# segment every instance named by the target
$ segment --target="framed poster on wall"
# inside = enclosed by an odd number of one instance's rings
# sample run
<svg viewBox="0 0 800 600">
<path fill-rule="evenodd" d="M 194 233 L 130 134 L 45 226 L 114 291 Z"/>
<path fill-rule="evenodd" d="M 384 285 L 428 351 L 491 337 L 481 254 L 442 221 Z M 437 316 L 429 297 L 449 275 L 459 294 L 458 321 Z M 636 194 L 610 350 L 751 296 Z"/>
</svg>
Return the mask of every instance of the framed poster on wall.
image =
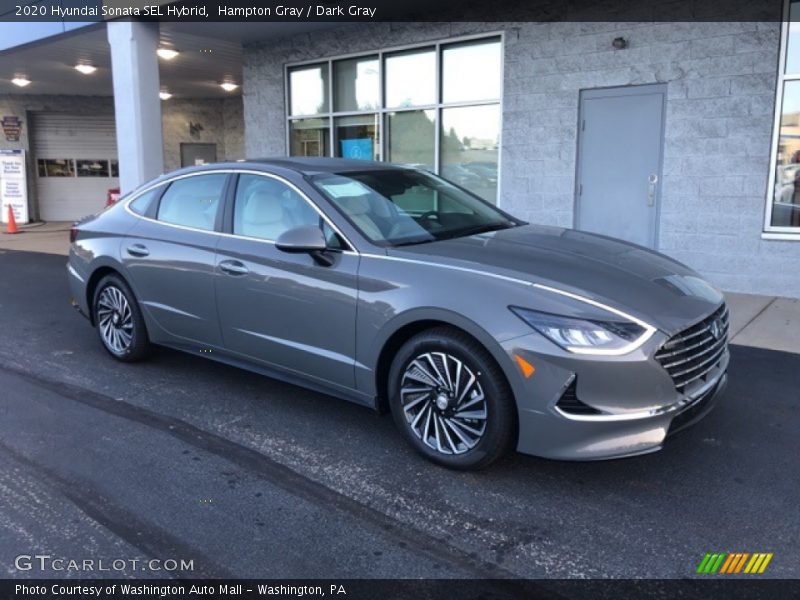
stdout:
<svg viewBox="0 0 800 600">
<path fill-rule="evenodd" d="M 0 150 L 0 219 L 5 224 L 8 219 L 8 205 L 12 208 L 16 222 L 21 224 L 29 221 L 25 154 L 25 150 Z"/>
</svg>

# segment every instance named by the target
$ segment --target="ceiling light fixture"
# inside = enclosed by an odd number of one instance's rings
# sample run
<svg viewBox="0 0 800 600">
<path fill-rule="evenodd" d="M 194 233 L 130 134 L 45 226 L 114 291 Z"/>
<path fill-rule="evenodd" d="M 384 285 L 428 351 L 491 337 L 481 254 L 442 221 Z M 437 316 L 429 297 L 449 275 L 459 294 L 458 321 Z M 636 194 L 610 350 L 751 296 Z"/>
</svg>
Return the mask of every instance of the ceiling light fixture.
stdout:
<svg viewBox="0 0 800 600">
<path fill-rule="evenodd" d="M 178 56 L 179 51 L 172 48 L 161 47 L 157 49 L 157 55 L 162 58 L 166 60 L 171 60 Z"/>
<path fill-rule="evenodd" d="M 87 75 L 94 73 L 97 69 L 96 67 L 90 64 L 84 64 L 76 64 L 74 68 L 81 73 Z"/>
<path fill-rule="evenodd" d="M 220 87 L 227 92 L 231 92 L 235 90 L 239 87 L 239 85 L 232 82 L 227 82 L 227 81 L 220 84 Z"/>
<path fill-rule="evenodd" d="M 164 101 L 169 100 L 172 96 L 173 95 L 166 90 L 162 90 L 159 92 L 159 96 L 162 101 Z"/>
<path fill-rule="evenodd" d="M 17 75 L 19 76 L 15 76 L 11 81 L 13 84 L 19 87 L 25 87 L 31 83 L 31 82 L 27 77 Z"/>
</svg>

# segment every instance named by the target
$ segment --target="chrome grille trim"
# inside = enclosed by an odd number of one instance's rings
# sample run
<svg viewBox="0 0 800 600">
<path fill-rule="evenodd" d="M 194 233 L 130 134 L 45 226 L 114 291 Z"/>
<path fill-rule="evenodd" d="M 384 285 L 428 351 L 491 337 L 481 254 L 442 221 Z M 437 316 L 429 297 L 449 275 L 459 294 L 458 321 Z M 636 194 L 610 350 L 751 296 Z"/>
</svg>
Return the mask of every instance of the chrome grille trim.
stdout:
<svg viewBox="0 0 800 600">
<path fill-rule="evenodd" d="M 717 346 L 722 345 L 726 342 L 727 330 L 724 330 L 724 335 L 715 341 L 712 337 L 705 339 L 702 343 L 694 345 L 686 349 L 687 352 L 692 349 L 698 348 L 702 346 L 705 347 L 700 352 L 688 358 L 684 358 L 668 363 L 661 363 L 665 368 L 669 369 L 675 366 L 679 366 L 697 358 L 715 349 Z M 672 353 L 672 357 L 678 354 Z M 712 342 L 709 346 L 708 342 Z"/>
<path fill-rule="evenodd" d="M 662 345 L 654 356 L 669 374 L 679 392 L 684 393 L 688 385 L 703 377 L 715 368 L 723 356 L 727 347 L 729 327 L 729 310 L 724 304 L 709 316 L 675 335 Z M 720 335 L 717 339 L 711 334 L 712 326 L 718 318 L 721 324 Z"/>
</svg>

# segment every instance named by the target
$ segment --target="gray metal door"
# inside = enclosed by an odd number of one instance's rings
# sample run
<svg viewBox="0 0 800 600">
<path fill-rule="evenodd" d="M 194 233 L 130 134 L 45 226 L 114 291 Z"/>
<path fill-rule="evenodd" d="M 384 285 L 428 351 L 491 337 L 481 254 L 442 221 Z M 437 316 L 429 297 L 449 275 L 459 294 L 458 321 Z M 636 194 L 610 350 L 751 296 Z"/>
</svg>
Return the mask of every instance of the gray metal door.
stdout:
<svg viewBox="0 0 800 600">
<path fill-rule="evenodd" d="M 607 89 L 583 90 L 580 97 L 580 111 L 575 225 L 577 229 L 603 234 L 653 248 L 657 247 L 657 240 L 666 88 L 666 84 L 657 84 Z"/>
<path fill-rule="evenodd" d="M 201 165 L 213 163 L 217 161 L 217 153 L 216 144 L 212 143 L 181 143 L 180 147 L 181 151 L 181 167 Z"/>
</svg>

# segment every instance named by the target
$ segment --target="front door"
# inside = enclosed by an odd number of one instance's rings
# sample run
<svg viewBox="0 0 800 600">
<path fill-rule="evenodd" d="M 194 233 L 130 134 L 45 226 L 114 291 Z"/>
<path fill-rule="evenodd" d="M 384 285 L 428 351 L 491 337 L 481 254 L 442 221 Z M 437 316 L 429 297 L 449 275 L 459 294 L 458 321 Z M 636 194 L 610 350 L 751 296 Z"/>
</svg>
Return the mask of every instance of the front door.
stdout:
<svg viewBox="0 0 800 600">
<path fill-rule="evenodd" d="M 232 352 L 284 370 L 310 375 L 319 381 L 345 388 L 354 388 L 355 349 L 358 255 L 335 250 L 329 254 L 334 260 L 332 265 L 318 264 L 309 254 L 290 254 L 277 249 L 274 242 L 284 231 L 299 226 L 322 226 L 332 248 L 343 242 L 324 225 L 320 216 L 304 197 L 282 180 L 256 174 L 240 174 L 236 188 L 230 228 L 234 235 L 222 237 L 217 247 L 216 295 L 225 348 Z"/>
<path fill-rule="evenodd" d="M 577 229 L 603 234 L 653 248 L 657 247 L 657 241 L 666 85 L 656 84 L 582 91 L 580 98 L 580 106 L 576 214 L 575 224 Z"/>
</svg>

